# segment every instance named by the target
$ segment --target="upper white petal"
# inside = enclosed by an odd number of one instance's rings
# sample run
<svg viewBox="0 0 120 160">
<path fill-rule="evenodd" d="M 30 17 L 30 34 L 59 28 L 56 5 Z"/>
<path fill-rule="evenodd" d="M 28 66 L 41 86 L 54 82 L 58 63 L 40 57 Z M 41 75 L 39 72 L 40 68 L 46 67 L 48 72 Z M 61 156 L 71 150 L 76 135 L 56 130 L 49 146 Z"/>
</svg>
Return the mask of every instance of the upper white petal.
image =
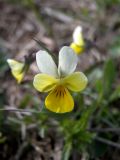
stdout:
<svg viewBox="0 0 120 160">
<path fill-rule="evenodd" d="M 74 31 L 73 34 L 73 39 L 74 43 L 78 44 L 76 45 L 82 45 L 80 46 L 84 45 L 84 42 L 82 34 L 82 27 L 81 26 L 77 26 Z"/>
<path fill-rule="evenodd" d="M 61 77 L 63 77 L 67 75 L 73 73 L 76 68 L 77 63 L 78 59 L 76 54 L 74 52 L 70 47 L 65 46 L 60 50 L 59 55 L 59 59 L 58 72 Z"/>
<path fill-rule="evenodd" d="M 36 54 L 36 60 L 39 70 L 43 73 L 45 73 L 51 75 L 55 77 L 58 77 L 58 72 L 57 67 L 51 56 L 45 51 L 40 50 L 40 52 L 39 50 Z"/>
</svg>

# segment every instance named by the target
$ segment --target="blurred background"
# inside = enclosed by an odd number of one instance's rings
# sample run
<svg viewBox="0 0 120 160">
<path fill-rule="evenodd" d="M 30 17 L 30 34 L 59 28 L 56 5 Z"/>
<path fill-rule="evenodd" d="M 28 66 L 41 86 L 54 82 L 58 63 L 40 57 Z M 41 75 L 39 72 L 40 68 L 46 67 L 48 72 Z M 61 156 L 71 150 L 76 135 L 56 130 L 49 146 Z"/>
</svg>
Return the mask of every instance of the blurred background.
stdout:
<svg viewBox="0 0 120 160">
<path fill-rule="evenodd" d="M 120 0 L 51 0 L 0 0 L 0 85 L 1 83 L 0 92 L 0 160 L 120 160 L 120 58 Z M 61 47 L 65 45 L 69 46 L 72 41 L 72 35 L 74 28 L 80 24 L 83 28 L 83 35 L 89 46 L 85 52 L 79 55 L 79 60 L 78 69 L 87 75 L 89 83 L 85 91 L 79 94 L 72 93 L 75 100 L 75 110 L 71 113 L 59 115 L 49 112 L 44 109 L 44 101 L 46 94 L 38 93 L 33 87 L 32 83 L 34 75 L 39 72 L 35 60 L 31 65 L 28 73 L 25 75 L 24 80 L 21 84 L 17 84 L 15 80 L 12 76 L 8 65 L 6 61 L 9 57 L 20 61 L 24 61 L 24 57 L 37 52 L 41 47 L 34 39 L 40 40 L 49 50 L 57 55 Z M 21 109 L 18 111 L 15 109 Z"/>
</svg>

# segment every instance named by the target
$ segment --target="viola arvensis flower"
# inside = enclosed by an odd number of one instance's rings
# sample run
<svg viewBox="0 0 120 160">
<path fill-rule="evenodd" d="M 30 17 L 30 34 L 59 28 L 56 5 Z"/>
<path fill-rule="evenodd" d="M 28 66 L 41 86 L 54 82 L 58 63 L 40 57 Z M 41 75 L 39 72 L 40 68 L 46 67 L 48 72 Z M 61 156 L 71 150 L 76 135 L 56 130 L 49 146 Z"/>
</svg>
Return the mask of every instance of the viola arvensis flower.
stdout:
<svg viewBox="0 0 120 160">
<path fill-rule="evenodd" d="M 85 44 L 84 39 L 82 33 L 82 27 L 81 26 L 77 26 L 74 31 L 73 34 L 73 41 L 70 46 L 74 51 L 76 54 L 81 54 L 84 50 Z"/>
<path fill-rule="evenodd" d="M 17 81 L 18 83 L 22 83 L 20 82 L 23 80 L 25 73 L 25 69 L 24 71 L 25 65 L 25 64 L 21 62 L 19 62 L 13 59 L 7 59 L 8 64 L 11 70 L 11 72 L 13 76 Z"/>
<path fill-rule="evenodd" d="M 53 112 L 59 113 L 63 113 L 72 111 L 74 107 L 74 101 L 69 91 L 70 90 L 76 92 L 83 91 L 81 90 L 85 89 L 87 82 L 87 77 L 81 72 L 74 72 L 75 69 L 77 64 L 77 56 L 70 47 L 68 47 L 64 46 L 60 51 L 59 54 L 59 58 L 58 69 L 57 67 L 51 56 L 45 51 L 43 51 L 41 50 L 36 53 L 36 59 L 39 70 L 43 73 L 39 74 L 37 74 L 34 78 L 33 84 L 36 89 L 37 90 L 41 92 L 49 92 L 49 93 L 45 100 L 45 105 L 47 109 Z"/>
</svg>

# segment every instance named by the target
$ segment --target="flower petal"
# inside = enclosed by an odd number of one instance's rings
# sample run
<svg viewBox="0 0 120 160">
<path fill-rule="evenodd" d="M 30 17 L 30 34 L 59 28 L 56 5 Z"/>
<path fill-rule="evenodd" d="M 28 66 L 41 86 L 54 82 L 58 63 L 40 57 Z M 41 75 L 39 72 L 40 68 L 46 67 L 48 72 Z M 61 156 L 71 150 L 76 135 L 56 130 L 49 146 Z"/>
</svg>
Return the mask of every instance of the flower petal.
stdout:
<svg viewBox="0 0 120 160">
<path fill-rule="evenodd" d="M 39 50 L 36 54 L 36 60 L 39 70 L 43 73 L 45 73 L 53 76 L 58 77 L 58 74 L 57 67 L 51 56 L 45 51 L 40 50 L 40 52 Z"/>
<path fill-rule="evenodd" d="M 86 76 L 81 72 L 76 72 L 64 78 L 63 81 L 64 85 L 69 89 L 76 92 L 83 91 L 81 90 L 85 89 L 86 86 L 88 81 Z"/>
<path fill-rule="evenodd" d="M 7 61 L 9 65 L 10 69 L 11 67 L 11 72 L 14 77 L 17 81 L 19 84 L 21 82 L 24 76 L 24 74 L 25 74 L 23 69 L 24 69 L 25 64 L 12 59 L 7 59 Z"/>
<path fill-rule="evenodd" d="M 60 113 L 64 113 L 72 111 L 74 106 L 74 102 L 72 97 L 69 92 L 65 87 L 61 86 L 57 86 L 54 90 L 49 93 L 50 94 L 46 97 L 45 104 L 47 109 L 53 112 Z"/>
<path fill-rule="evenodd" d="M 81 26 L 77 26 L 74 31 L 73 34 L 73 39 L 74 43 L 75 43 L 80 46 L 84 46 L 84 44 L 85 46 L 83 37 L 82 32 L 82 27 Z"/>
<path fill-rule="evenodd" d="M 83 53 L 84 49 L 84 47 L 80 46 L 79 46 L 75 43 L 71 43 L 70 47 L 71 47 L 76 54 L 79 54 Z"/>
<path fill-rule="evenodd" d="M 78 61 L 77 56 L 74 52 L 70 47 L 65 46 L 60 50 L 59 55 L 59 62 L 58 71 L 61 77 L 62 77 L 71 73 L 74 72 L 75 69 L 77 64 L 77 59 Z"/>
<path fill-rule="evenodd" d="M 34 77 L 33 84 L 36 89 L 37 90 L 41 92 L 47 92 L 53 89 L 57 83 L 58 81 L 58 80 L 51 76 L 46 74 L 38 74 Z"/>
</svg>

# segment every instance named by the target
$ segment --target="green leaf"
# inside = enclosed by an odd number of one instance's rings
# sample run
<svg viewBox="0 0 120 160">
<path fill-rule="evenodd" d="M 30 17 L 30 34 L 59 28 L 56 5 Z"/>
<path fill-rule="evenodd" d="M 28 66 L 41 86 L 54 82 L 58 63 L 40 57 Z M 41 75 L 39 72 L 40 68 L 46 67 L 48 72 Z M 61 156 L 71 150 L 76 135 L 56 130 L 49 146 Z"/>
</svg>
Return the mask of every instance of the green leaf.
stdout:
<svg viewBox="0 0 120 160">
<path fill-rule="evenodd" d="M 105 153 L 107 149 L 107 145 L 97 141 L 95 141 L 91 144 L 90 145 L 89 147 L 90 153 L 92 156 L 92 157 L 96 159 L 97 158 L 101 156 Z"/>
<path fill-rule="evenodd" d="M 106 7 L 110 7 L 114 5 L 116 5 L 120 3 L 120 0 L 96 0 L 96 2 L 98 6 L 99 8 L 100 6 L 100 10 L 102 8 L 106 9 Z"/>
<path fill-rule="evenodd" d="M 96 108 L 97 107 L 94 106 L 90 107 L 86 109 L 85 110 L 82 114 L 80 119 L 73 128 L 74 132 L 79 132 L 81 130 L 85 130 L 86 129 L 90 118 L 92 114 Z"/>
<path fill-rule="evenodd" d="M 103 75 L 103 71 L 99 68 L 95 68 L 89 73 L 88 77 L 88 81 L 92 83 L 93 83 L 97 80 L 101 78 Z"/>
<path fill-rule="evenodd" d="M 104 87 L 101 79 L 97 79 L 99 80 L 96 80 L 95 85 L 95 87 L 97 91 L 99 94 L 103 94 L 103 91 Z"/>
<path fill-rule="evenodd" d="M 79 136 L 78 134 L 79 138 L 78 136 L 79 141 L 83 142 L 84 143 L 90 143 L 94 135 L 95 137 L 95 134 L 89 132 L 85 130 L 86 131 L 80 131 Z M 79 143 L 79 142 L 78 141 L 78 143 Z"/>
<path fill-rule="evenodd" d="M 110 97 L 109 101 L 110 99 L 110 102 L 115 100 L 119 98 L 120 98 L 120 84 L 114 91 Z"/>
<path fill-rule="evenodd" d="M 109 48 L 109 52 L 111 57 L 116 58 L 120 57 L 120 36 L 116 37 L 116 38 L 113 42 L 113 43 Z"/>
<path fill-rule="evenodd" d="M 29 103 L 31 99 L 31 95 L 27 94 L 26 94 L 21 101 L 19 107 L 23 109 L 26 108 Z"/>
<path fill-rule="evenodd" d="M 4 72 L 8 69 L 8 65 L 6 59 L 6 52 L 2 51 L 2 49 L 0 49 L 0 73 L 1 71 L 0 77 L 1 77 L 6 73 Z"/>
<path fill-rule="evenodd" d="M 4 105 L 6 102 L 6 96 L 5 91 L 1 89 L 0 94 L 0 109 L 4 109 Z M 3 128 L 5 120 L 6 120 L 5 112 L 4 111 L 0 111 L 0 130 Z"/>
<path fill-rule="evenodd" d="M 6 143 L 5 142 L 7 138 L 5 137 L 0 137 L 0 144 L 2 143 Z"/>
<path fill-rule="evenodd" d="M 116 75 L 116 69 L 115 65 L 112 60 L 113 59 L 108 59 L 105 64 L 104 68 L 103 83 L 104 87 L 104 91 L 105 95 L 111 94 L 110 93 L 112 90 L 113 83 L 115 79 Z"/>
<path fill-rule="evenodd" d="M 62 159 L 60 160 L 69 160 L 70 155 L 71 153 L 72 147 L 72 143 L 70 142 L 68 143 L 66 143 L 63 149 L 62 155 Z"/>
</svg>

